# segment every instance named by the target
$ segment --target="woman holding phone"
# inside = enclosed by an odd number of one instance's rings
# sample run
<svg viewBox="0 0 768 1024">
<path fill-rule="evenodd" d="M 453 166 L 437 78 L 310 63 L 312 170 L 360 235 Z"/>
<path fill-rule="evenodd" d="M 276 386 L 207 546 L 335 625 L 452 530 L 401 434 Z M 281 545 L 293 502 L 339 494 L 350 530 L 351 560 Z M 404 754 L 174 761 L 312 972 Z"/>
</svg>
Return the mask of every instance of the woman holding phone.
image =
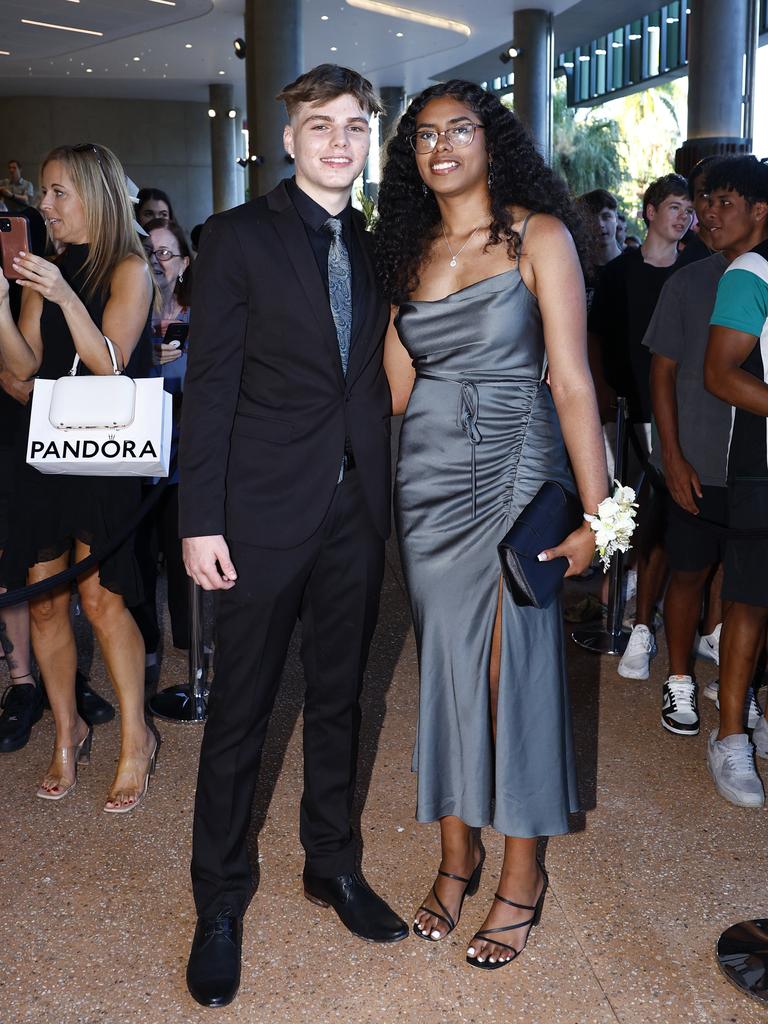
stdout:
<svg viewBox="0 0 768 1024">
<path fill-rule="evenodd" d="M 57 255 L 51 260 L 22 252 L 12 266 L 23 292 L 18 328 L 11 315 L 7 278 L 0 274 L 0 361 L 19 380 L 65 376 L 78 354 L 84 373 L 107 375 L 114 372 L 105 338 L 111 339 L 118 362 L 130 375 L 131 361 L 146 324 L 153 296 L 152 274 L 136 231 L 122 165 L 104 146 L 87 144 L 54 148 L 43 161 L 41 210 Z M 12 589 L 43 581 L 95 551 L 106 550 L 139 505 L 139 479 L 45 475 L 23 464 L 22 450 L 7 545 L 0 561 L 0 584 Z M 145 795 L 157 748 L 156 737 L 146 724 L 143 703 L 143 642 L 127 606 L 141 599 L 140 578 L 130 539 L 77 579 L 81 607 L 91 622 L 119 700 L 121 715 L 121 747 L 116 774 L 103 809 L 113 814 L 133 811 Z M 33 649 L 43 676 L 55 723 L 54 754 L 36 794 L 46 800 L 60 800 L 75 788 L 78 765 L 89 762 L 92 730 L 77 712 L 75 697 L 76 647 L 70 619 L 70 587 L 64 586 L 45 593 L 30 604 Z"/>
</svg>

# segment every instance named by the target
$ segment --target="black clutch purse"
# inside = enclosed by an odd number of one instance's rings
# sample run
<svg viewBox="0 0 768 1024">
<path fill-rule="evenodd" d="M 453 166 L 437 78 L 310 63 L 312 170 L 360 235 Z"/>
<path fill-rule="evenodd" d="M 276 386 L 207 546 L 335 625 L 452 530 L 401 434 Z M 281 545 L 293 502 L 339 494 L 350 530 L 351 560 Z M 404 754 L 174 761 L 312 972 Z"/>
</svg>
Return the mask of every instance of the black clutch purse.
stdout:
<svg viewBox="0 0 768 1024">
<path fill-rule="evenodd" d="M 507 534 L 498 546 L 498 550 L 503 578 L 516 603 L 522 606 L 547 607 L 561 588 L 564 575 L 568 567 L 568 560 L 563 557 L 539 563 L 537 556 L 541 551 L 557 546 L 582 523 L 582 508 L 577 497 L 557 482 L 546 481 L 536 495 L 522 511 Z"/>
</svg>

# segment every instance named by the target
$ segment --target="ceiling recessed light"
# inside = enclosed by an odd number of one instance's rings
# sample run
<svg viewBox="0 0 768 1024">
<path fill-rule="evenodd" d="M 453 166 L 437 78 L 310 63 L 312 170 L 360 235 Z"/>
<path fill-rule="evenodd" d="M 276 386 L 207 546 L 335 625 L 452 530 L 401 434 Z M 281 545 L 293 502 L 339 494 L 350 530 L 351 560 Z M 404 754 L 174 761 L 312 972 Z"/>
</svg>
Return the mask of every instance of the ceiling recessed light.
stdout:
<svg viewBox="0 0 768 1024">
<path fill-rule="evenodd" d="M 596 48 L 595 50 L 595 54 L 598 55 L 603 56 L 607 54 L 607 53 L 606 49 L 602 48 Z"/>
<path fill-rule="evenodd" d="M 34 20 L 21 18 L 20 22 L 27 25 L 72 32 L 100 37 L 103 37 L 103 32 L 50 23 L 46 23 Z"/>
<path fill-rule="evenodd" d="M 565 61 L 562 66 L 570 69 L 574 68 L 574 62 L 570 61 Z"/>
<path fill-rule="evenodd" d="M 0 50 L 0 55 L 11 55 L 11 53 L 10 51 Z"/>
<path fill-rule="evenodd" d="M 223 70 L 218 70 L 218 75 L 222 76 L 226 74 L 227 73 Z"/>
<path fill-rule="evenodd" d="M 617 41 L 613 41 L 612 44 L 612 48 L 616 49 L 621 48 L 625 45 L 621 42 Z"/>
<path fill-rule="evenodd" d="M 397 17 L 402 20 L 406 20 L 428 25 L 433 27 L 447 29 L 469 37 L 471 33 L 470 26 L 462 22 L 411 9 L 379 0 L 347 0 L 348 6 L 381 14 Z"/>
<path fill-rule="evenodd" d="M 192 44 L 191 43 L 187 43 L 183 45 L 185 45 L 185 48 L 190 49 L 192 48 Z"/>
<path fill-rule="evenodd" d="M 86 73 L 92 73 L 93 71 L 93 69 L 91 68 L 86 68 Z"/>
<path fill-rule="evenodd" d="M 629 40 L 634 41 L 640 40 L 641 39 L 641 35 L 637 33 L 630 33 L 628 36 Z"/>
<path fill-rule="evenodd" d="M 328 21 L 329 20 L 329 16 L 327 15 L 322 15 L 320 18 L 320 20 L 324 21 Z"/>
<path fill-rule="evenodd" d="M 139 56 L 135 56 L 131 59 L 135 62 L 139 62 L 141 59 Z"/>
<path fill-rule="evenodd" d="M 215 109 L 211 108 L 208 109 L 208 114 L 209 118 L 213 118 L 216 117 L 216 113 Z"/>
<path fill-rule="evenodd" d="M 229 109 L 228 112 L 228 116 L 230 119 L 234 119 L 236 117 L 237 113 L 235 109 Z"/>
<path fill-rule="evenodd" d="M 331 52 L 335 52 L 337 51 L 337 47 L 335 46 L 331 46 L 330 48 Z"/>
<path fill-rule="evenodd" d="M 403 32 L 397 32 L 396 35 L 396 37 L 401 38 L 405 35 L 404 34 Z"/>
<path fill-rule="evenodd" d="M 588 55 L 580 55 L 578 59 L 582 62 L 585 62 L 590 60 L 590 56 Z"/>
</svg>

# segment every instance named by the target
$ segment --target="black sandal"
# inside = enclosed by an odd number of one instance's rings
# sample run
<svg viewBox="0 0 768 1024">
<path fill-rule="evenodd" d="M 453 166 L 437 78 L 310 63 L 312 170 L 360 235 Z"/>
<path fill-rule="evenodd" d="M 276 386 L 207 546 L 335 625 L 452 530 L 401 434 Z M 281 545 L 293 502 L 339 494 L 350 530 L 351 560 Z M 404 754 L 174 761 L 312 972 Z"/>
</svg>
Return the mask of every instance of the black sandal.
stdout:
<svg viewBox="0 0 768 1024">
<path fill-rule="evenodd" d="M 470 946 L 474 946 L 477 940 L 483 940 L 495 934 L 528 926 L 533 927 L 540 922 L 544 900 L 548 885 L 548 876 L 545 870 L 539 865 L 544 878 L 544 885 L 535 906 L 524 905 L 517 903 L 502 896 L 497 892 L 494 898 L 499 901 L 514 908 L 533 911 L 533 916 L 527 920 L 510 926 L 487 929 L 476 932 L 470 941 Z M 481 961 L 475 956 L 466 955 L 466 962 L 471 966 L 486 970 L 495 970 L 513 962 L 523 950 L 517 950 L 508 944 L 493 938 L 490 941 L 511 951 L 512 955 L 509 960 L 497 960 L 493 962 L 486 960 Z"/>
<path fill-rule="evenodd" d="M 469 878 L 464 877 L 438 869 L 438 875 L 465 883 L 465 888 L 462 894 L 457 917 L 455 921 L 449 911 L 437 895 L 434 883 L 431 890 L 431 896 L 443 911 L 442 915 L 424 904 L 418 908 L 416 913 L 422 910 L 444 922 L 448 925 L 448 931 L 436 939 L 431 935 L 420 930 L 415 921 L 412 927 L 414 934 L 427 941 L 436 942 L 445 938 L 454 930 L 460 919 L 465 898 L 475 895 L 478 890 L 486 853 L 481 844 L 481 855 L 478 863 Z"/>
</svg>

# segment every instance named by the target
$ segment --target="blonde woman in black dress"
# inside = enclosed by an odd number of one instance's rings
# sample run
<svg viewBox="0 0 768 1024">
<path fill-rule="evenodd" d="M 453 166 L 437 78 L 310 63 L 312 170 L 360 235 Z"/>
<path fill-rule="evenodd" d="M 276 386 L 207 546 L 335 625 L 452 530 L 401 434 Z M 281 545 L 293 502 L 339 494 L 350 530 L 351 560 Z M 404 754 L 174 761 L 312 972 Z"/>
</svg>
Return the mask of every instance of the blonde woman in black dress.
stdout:
<svg viewBox="0 0 768 1024">
<path fill-rule="evenodd" d="M 79 354 L 84 373 L 109 375 L 113 371 L 104 336 L 112 340 L 119 363 L 126 368 L 145 328 L 153 296 L 152 274 L 137 235 L 122 166 L 106 147 L 87 144 L 55 148 L 43 161 L 41 210 L 58 256 L 50 260 L 25 253 L 14 266 L 24 291 L 18 329 L 9 313 L 7 280 L 0 274 L 0 361 L 18 379 L 63 377 Z M 78 560 L 106 548 L 140 504 L 139 478 L 50 476 L 22 464 L 12 511 L 9 538 L 0 565 L 0 584 L 12 589 L 45 580 Z M 144 649 L 140 633 L 126 606 L 142 596 L 131 540 L 77 580 L 81 606 L 91 623 L 120 703 L 121 747 L 117 770 L 103 810 L 113 813 L 133 811 L 145 794 L 156 751 L 156 738 L 145 722 L 143 703 Z M 76 784 L 78 765 L 89 761 L 92 731 L 77 712 L 75 698 L 76 649 L 70 618 L 70 590 L 65 585 L 31 602 L 32 643 L 45 683 L 56 729 L 53 757 L 36 795 L 43 799 L 60 801 Z"/>
</svg>

